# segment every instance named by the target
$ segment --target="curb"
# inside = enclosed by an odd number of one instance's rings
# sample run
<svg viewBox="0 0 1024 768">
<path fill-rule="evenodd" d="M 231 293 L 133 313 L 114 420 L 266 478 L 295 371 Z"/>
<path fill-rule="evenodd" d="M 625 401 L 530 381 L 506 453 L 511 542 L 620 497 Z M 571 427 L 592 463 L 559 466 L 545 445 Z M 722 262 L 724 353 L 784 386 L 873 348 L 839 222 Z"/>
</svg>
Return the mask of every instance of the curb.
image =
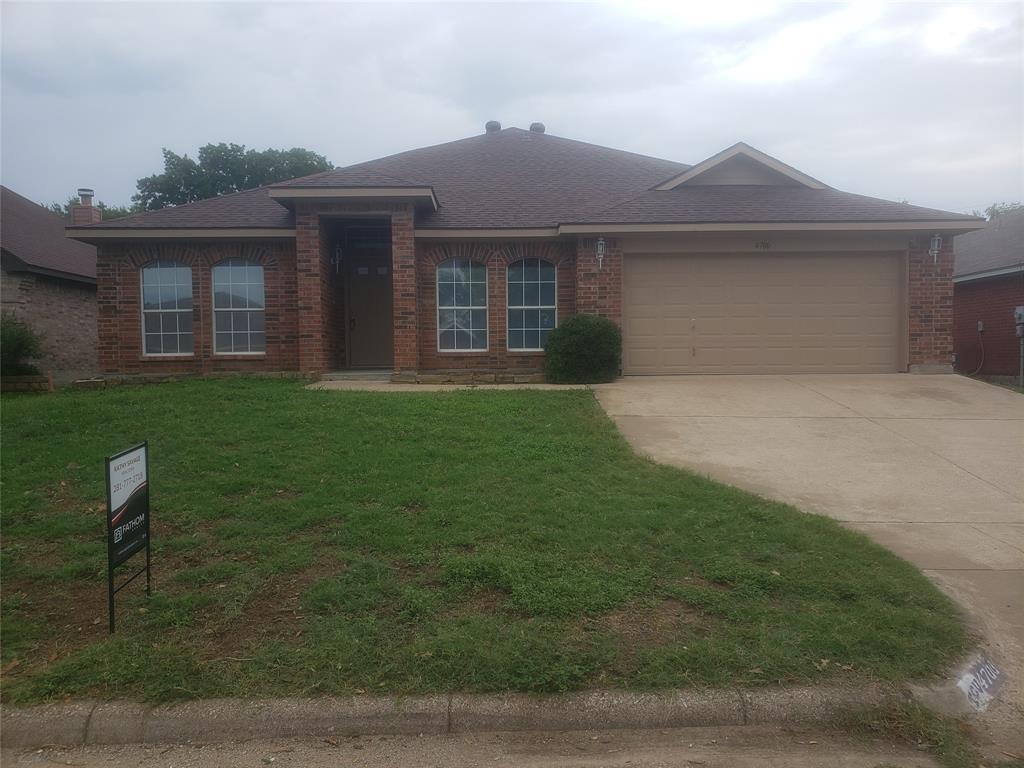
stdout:
<svg viewBox="0 0 1024 768">
<path fill-rule="evenodd" d="M 395 697 L 354 696 L 311 699 L 244 700 L 218 699 L 153 706 L 130 702 L 78 702 L 26 708 L 5 708 L 2 717 L 3 748 L 193 742 L 198 743 L 320 736 L 423 734 L 435 735 L 489 731 L 566 730 L 761 725 L 825 722 L 839 714 L 885 704 L 898 696 L 896 689 L 877 685 L 856 687 L 814 687 L 638 693 L 610 690 L 554 695 L 501 694 L 460 694 Z"/>
</svg>

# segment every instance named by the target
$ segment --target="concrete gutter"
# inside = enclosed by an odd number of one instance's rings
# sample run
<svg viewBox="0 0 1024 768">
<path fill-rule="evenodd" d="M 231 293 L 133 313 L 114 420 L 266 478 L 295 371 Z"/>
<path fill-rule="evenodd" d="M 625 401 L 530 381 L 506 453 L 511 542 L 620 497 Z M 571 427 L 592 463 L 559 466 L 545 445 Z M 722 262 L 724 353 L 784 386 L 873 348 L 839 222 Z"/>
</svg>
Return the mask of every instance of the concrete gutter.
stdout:
<svg viewBox="0 0 1024 768">
<path fill-rule="evenodd" d="M 851 687 L 825 686 L 773 689 L 674 691 L 655 693 L 600 691 L 540 696 L 521 694 L 476 695 L 463 694 L 392 697 L 353 696 L 332 698 L 249 701 L 232 698 L 153 706 L 129 702 L 76 702 L 27 708 L 4 708 L 2 716 L 3 748 L 151 743 L 199 743 L 335 735 L 441 734 L 498 731 L 526 731 L 757 725 L 824 722 L 844 713 L 885 704 L 900 697 L 896 688 L 878 686 Z"/>
</svg>

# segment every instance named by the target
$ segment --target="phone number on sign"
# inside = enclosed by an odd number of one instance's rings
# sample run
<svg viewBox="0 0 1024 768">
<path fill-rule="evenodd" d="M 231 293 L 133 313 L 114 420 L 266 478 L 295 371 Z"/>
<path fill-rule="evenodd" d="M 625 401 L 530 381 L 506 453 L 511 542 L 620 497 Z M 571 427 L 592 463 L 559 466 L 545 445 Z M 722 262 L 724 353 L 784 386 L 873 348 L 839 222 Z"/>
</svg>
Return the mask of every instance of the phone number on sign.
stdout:
<svg viewBox="0 0 1024 768">
<path fill-rule="evenodd" d="M 111 489 L 113 493 L 117 493 L 128 488 L 135 486 L 144 479 L 144 472 L 140 472 L 113 484 Z"/>
</svg>

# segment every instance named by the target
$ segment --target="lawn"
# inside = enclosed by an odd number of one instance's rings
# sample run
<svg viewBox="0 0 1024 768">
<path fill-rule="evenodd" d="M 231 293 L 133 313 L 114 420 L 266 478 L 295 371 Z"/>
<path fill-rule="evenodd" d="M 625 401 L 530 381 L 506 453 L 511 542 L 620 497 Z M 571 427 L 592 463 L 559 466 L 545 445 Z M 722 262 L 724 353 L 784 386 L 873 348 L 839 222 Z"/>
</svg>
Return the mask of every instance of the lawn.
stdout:
<svg viewBox="0 0 1024 768">
<path fill-rule="evenodd" d="M 294 381 L 237 378 L 4 399 L 2 417 L 2 660 L 4 701 L 21 704 L 66 697 L 132 698 L 153 701 L 212 696 L 308 695 L 351 692 L 552 691 L 599 687 L 636 688 L 906 678 L 937 674 L 966 647 L 967 640 L 953 605 L 911 566 L 836 523 L 634 455 L 588 391 L 485 391 L 403 394 L 307 391 Z M 138 582 L 120 593 L 118 634 L 110 637 L 106 625 L 103 457 L 142 439 L 150 440 L 155 592 L 147 601 Z"/>
</svg>

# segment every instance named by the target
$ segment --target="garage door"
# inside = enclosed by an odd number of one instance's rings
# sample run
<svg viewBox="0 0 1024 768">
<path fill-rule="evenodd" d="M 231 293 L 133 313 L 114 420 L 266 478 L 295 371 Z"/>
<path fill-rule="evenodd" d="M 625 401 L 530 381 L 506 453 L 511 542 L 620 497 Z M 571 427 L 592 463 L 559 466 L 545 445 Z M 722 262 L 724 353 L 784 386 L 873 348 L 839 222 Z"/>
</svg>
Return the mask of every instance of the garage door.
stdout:
<svg viewBox="0 0 1024 768">
<path fill-rule="evenodd" d="M 839 372 L 890 372 L 900 370 L 902 327 L 902 255 L 897 253 L 842 254 L 791 254 L 627 255 L 624 260 L 624 294 L 623 299 L 624 371 L 628 374 Z"/>
</svg>

